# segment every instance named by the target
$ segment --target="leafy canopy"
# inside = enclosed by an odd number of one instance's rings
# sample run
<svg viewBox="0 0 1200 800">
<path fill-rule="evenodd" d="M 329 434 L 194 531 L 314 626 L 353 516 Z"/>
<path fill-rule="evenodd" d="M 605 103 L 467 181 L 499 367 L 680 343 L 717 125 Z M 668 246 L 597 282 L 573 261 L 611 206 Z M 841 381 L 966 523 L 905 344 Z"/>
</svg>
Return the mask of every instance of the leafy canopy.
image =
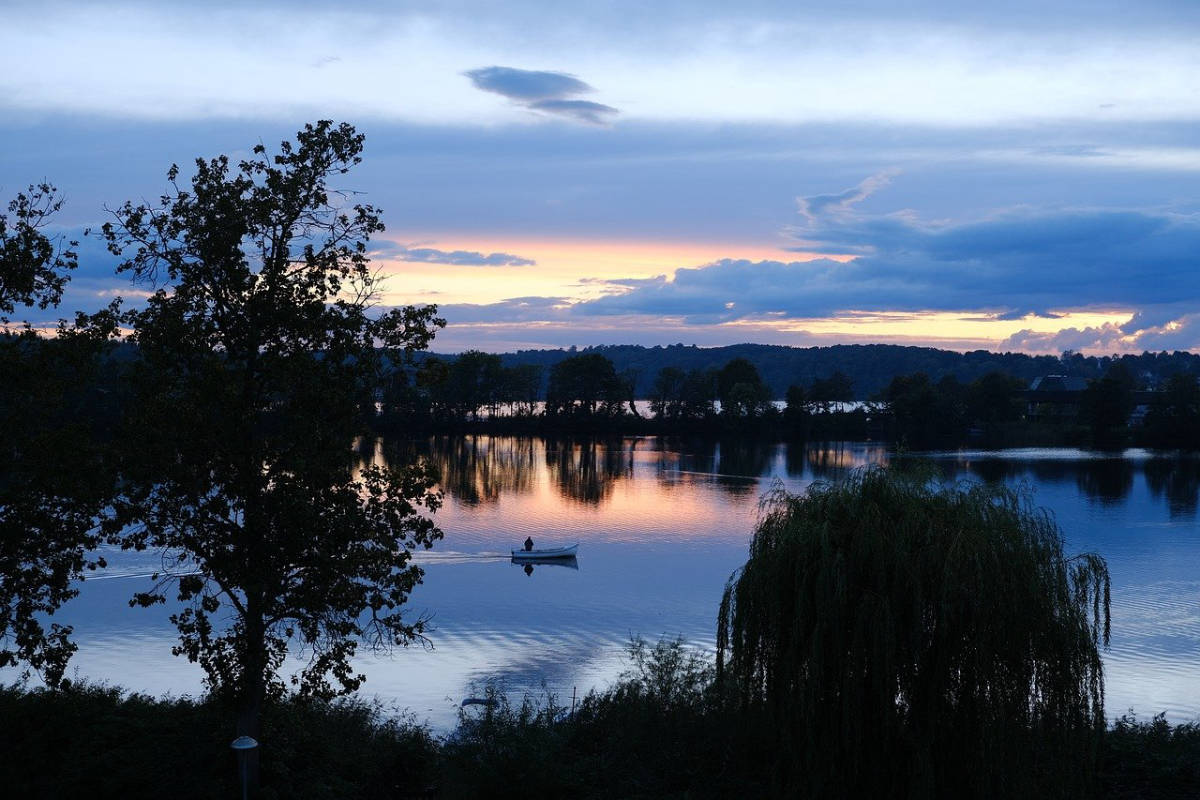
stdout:
<svg viewBox="0 0 1200 800">
<path fill-rule="evenodd" d="M 727 585 L 718 622 L 718 673 L 749 706 L 761 708 L 775 726 L 782 783 L 790 790 L 815 796 L 1013 796 L 1085 790 L 1098 737 L 1104 728 L 1102 667 L 1098 649 L 1109 637 L 1109 581 L 1105 562 L 1095 554 L 1066 558 L 1056 523 L 1013 490 L 983 486 L 948 487 L 872 467 L 839 484 L 816 484 L 800 497 L 778 491 L 766 498 L 746 566 Z"/>
<path fill-rule="evenodd" d="M 172 592 L 180 607 L 171 617 L 181 636 L 175 652 L 201 664 L 213 689 L 235 695 L 253 718 L 264 697 L 285 689 L 277 674 L 289 651 L 305 659 L 291 680 L 299 692 L 325 697 L 357 688 L 364 679 L 349 664 L 361 641 L 379 647 L 421 640 L 425 622 L 402 617 L 400 607 L 423 576 L 410 551 L 429 547 L 442 534 L 422 512 L 439 506 L 430 472 L 422 465 L 355 468 L 350 451 L 387 371 L 406 361 L 444 324 L 432 306 L 372 313 L 380 279 L 370 266 L 366 242 L 383 229 L 378 210 L 327 183 L 359 163 L 364 137 L 349 125 L 323 121 L 308 125 L 272 156 L 259 144 L 250 157 L 233 165 L 227 156 L 198 161 L 188 189 L 180 187 L 176 165 L 167 172 L 171 188 L 154 206 L 125 203 L 103 229 L 110 250 L 126 258 L 119 268 L 155 290 L 143 309 L 126 315 L 141 356 L 130 375 L 135 395 L 122 464 L 123 489 L 107 531 L 124 548 L 160 550 L 165 565 L 152 588 L 133 599 L 143 607 L 164 602 Z"/>
<path fill-rule="evenodd" d="M 63 603 L 78 594 L 76 583 L 88 569 L 104 565 L 92 552 L 99 539 L 95 521 L 107 492 L 102 445 L 94 434 L 97 414 L 105 403 L 95 390 L 102 358 L 115 325 L 114 307 L 95 315 L 84 327 L 61 325 L 57 338 L 44 338 L 28 323 L 16 331 L 6 328 L 0 334 L 0 541 L 0 667 L 23 663 L 38 671 L 49 686 L 59 685 L 75 646 L 70 640 L 71 629 L 50 619 Z M 56 306 L 77 260 L 73 243 L 53 238 L 45 232 L 62 203 L 54 187 L 45 182 L 17 195 L 0 215 L 0 325 L 20 306 L 46 308 Z"/>
</svg>

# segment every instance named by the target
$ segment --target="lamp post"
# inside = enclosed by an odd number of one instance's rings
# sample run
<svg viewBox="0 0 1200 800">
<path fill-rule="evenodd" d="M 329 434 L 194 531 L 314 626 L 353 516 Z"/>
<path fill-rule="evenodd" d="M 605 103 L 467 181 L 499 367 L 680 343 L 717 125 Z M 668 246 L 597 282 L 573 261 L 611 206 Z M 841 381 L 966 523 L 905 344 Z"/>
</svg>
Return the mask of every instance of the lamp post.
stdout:
<svg viewBox="0 0 1200 800">
<path fill-rule="evenodd" d="M 243 800 L 247 800 L 248 794 L 246 764 L 246 756 L 249 751 L 258 747 L 258 742 L 254 739 L 248 736 L 240 736 L 229 745 L 237 752 L 240 767 L 242 782 L 242 794 Z"/>
</svg>

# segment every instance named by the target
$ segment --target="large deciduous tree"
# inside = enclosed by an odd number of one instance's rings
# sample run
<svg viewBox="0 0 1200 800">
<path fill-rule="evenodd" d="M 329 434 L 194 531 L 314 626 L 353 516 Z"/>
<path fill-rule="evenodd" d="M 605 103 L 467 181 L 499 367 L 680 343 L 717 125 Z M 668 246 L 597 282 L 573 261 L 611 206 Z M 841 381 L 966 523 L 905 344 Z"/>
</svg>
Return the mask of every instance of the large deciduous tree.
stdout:
<svg viewBox="0 0 1200 800">
<path fill-rule="evenodd" d="M 140 356 L 132 375 L 134 398 L 122 468 L 122 488 L 109 529 L 113 540 L 125 548 L 161 550 L 165 566 L 152 587 L 130 601 L 147 607 L 173 596 L 180 606 L 171 617 L 181 636 L 175 651 L 202 665 L 211 690 L 238 703 L 240 733 L 256 737 L 263 701 L 287 689 L 280 670 L 288 653 L 303 659 L 289 679 L 299 693 L 325 698 L 353 690 L 365 679 L 350 664 L 361 641 L 378 646 L 406 644 L 422 638 L 423 620 L 402 617 L 400 607 L 423 576 L 410 551 L 429 547 L 442 534 L 422 512 L 438 507 L 432 474 L 423 464 L 355 469 L 351 443 L 374 404 L 381 371 L 425 347 L 441 323 L 432 306 L 371 313 L 378 282 L 367 255 L 368 238 L 383 229 L 378 210 L 328 185 L 359 162 L 364 137 L 349 125 L 323 121 L 307 126 L 271 156 L 261 144 L 237 164 L 225 156 L 197 161 L 189 189 L 180 187 L 176 165 L 167 172 L 171 188 L 155 205 L 124 204 L 103 228 L 110 250 L 125 257 L 120 269 L 154 289 L 144 308 L 127 316 Z"/>
</svg>

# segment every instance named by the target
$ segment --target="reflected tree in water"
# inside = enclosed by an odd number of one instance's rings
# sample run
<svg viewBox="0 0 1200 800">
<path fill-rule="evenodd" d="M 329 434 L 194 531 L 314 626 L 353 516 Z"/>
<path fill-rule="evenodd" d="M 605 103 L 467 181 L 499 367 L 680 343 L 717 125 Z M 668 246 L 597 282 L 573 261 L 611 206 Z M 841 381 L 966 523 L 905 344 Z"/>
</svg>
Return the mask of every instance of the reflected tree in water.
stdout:
<svg viewBox="0 0 1200 800">
<path fill-rule="evenodd" d="M 1124 501 L 1132 489 L 1135 470 L 1133 463 L 1124 458 L 1085 460 L 1074 465 L 1077 486 L 1091 499 L 1099 501 L 1102 505 L 1117 505 Z"/>
<path fill-rule="evenodd" d="M 1195 518 L 1200 497 L 1200 460 L 1188 457 L 1178 458 L 1155 458 L 1146 462 L 1143 469 L 1148 487 L 1155 497 L 1166 497 L 1171 517 Z"/>
<path fill-rule="evenodd" d="M 720 486 L 736 498 L 758 493 L 758 478 L 769 474 L 771 458 L 776 446 L 751 439 L 722 439 L 719 443 L 716 452 L 715 472 Z"/>
<path fill-rule="evenodd" d="M 535 475 L 535 440 L 527 437 L 509 437 L 470 436 L 466 437 L 434 437 L 428 451 L 430 460 L 439 477 L 439 484 L 444 491 L 463 503 L 474 505 L 498 502 L 502 494 L 525 494 L 533 491 Z"/>
<path fill-rule="evenodd" d="M 627 448 L 622 440 L 615 440 L 605 443 L 588 438 L 547 440 L 545 456 L 546 463 L 560 492 L 569 499 L 589 505 L 598 505 L 611 495 L 618 480 L 633 476 L 633 457 L 636 440 L 631 440 Z"/>
</svg>

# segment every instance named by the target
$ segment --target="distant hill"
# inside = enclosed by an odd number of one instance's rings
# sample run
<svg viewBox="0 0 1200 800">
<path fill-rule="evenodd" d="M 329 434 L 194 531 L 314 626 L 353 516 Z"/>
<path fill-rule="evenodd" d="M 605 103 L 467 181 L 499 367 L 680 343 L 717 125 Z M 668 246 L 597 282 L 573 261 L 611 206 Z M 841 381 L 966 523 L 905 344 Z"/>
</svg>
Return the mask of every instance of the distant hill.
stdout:
<svg viewBox="0 0 1200 800">
<path fill-rule="evenodd" d="M 922 372 L 936 381 L 949 374 L 966 383 L 996 370 L 1029 381 L 1043 375 L 1058 374 L 1090 378 L 1101 377 L 1114 361 L 1123 361 L 1144 385 L 1152 387 L 1178 371 L 1200 374 L 1200 355 L 1184 352 L 1096 357 L 1067 352 L 1062 357 L 992 352 L 980 350 L 963 353 L 932 348 L 881 344 L 798 348 L 778 345 L 743 344 L 712 348 L 678 345 L 665 346 L 613 345 L 564 350 L 528 350 L 501 354 L 503 365 L 538 364 L 548 370 L 554 364 L 575 354 L 597 352 L 612 360 L 618 371 L 631 370 L 636 374 L 636 396 L 647 397 L 658 371 L 669 366 L 685 369 L 717 369 L 736 357 L 744 358 L 755 364 L 776 398 L 782 398 L 790 384 L 808 385 L 839 370 L 852 379 L 856 398 L 868 399 L 884 388 L 894 376 Z"/>
</svg>

